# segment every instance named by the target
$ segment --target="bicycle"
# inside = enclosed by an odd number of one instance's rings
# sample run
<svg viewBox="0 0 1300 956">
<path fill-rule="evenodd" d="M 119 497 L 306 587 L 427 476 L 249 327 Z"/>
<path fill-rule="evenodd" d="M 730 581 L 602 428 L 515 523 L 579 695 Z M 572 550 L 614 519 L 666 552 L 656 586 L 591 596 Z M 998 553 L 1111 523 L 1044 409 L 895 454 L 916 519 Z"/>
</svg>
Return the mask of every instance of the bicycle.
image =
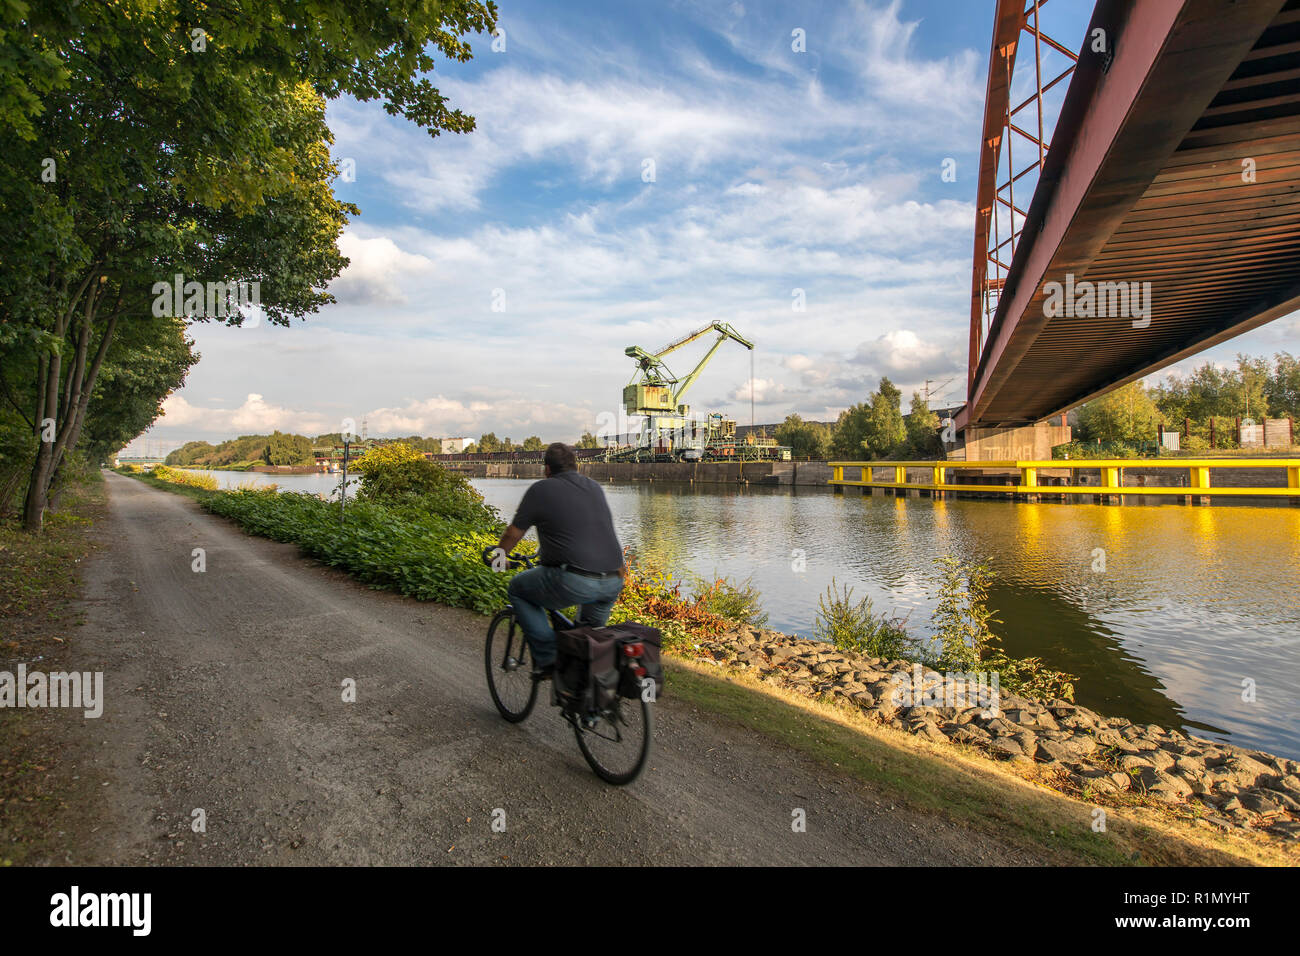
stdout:
<svg viewBox="0 0 1300 956">
<path fill-rule="evenodd" d="M 644 694 L 629 699 L 617 694 L 611 706 L 595 712 L 588 711 L 578 696 L 564 689 L 552 677 L 551 704 L 560 708 L 562 717 L 571 725 L 579 748 L 589 765 L 599 778 L 612 785 L 626 785 L 639 776 L 648 760 L 651 748 L 653 724 L 651 703 Z M 495 613 L 489 626 L 485 646 L 485 668 L 490 694 L 501 716 L 510 723 L 520 723 L 530 715 L 536 703 L 539 680 L 533 675 L 531 649 L 510 605 Z M 548 609 L 549 619 L 556 632 L 578 626 L 561 612 Z M 535 562 L 530 555 L 512 554 L 507 556 L 508 566 L 532 568 Z M 496 548 L 488 548 L 482 553 L 488 563 Z M 634 663 L 634 659 L 618 661 L 620 667 Z"/>
</svg>

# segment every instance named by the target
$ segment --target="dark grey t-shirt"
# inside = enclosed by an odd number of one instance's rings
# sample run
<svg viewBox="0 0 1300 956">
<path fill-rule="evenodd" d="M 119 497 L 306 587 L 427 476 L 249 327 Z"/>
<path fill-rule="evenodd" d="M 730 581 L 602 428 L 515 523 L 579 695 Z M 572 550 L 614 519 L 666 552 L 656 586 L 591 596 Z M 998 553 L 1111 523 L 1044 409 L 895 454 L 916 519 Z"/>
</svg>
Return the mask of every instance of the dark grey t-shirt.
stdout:
<svg viewBox="0 0 1300 956">
<path fill-rule="evenodd" d="M 623 564 L 622 549 L 613 527 L 612 518 L 603 490 L 597 482 L 574 471 L 565 471 L 535 483 L 525 492 L 512 522 L 514 526 L 524 531 L 536 525 L 540 542 L 540 564 L 554 566 L 564 564 L 599 573 L 618 570 Z"/>
</svg>

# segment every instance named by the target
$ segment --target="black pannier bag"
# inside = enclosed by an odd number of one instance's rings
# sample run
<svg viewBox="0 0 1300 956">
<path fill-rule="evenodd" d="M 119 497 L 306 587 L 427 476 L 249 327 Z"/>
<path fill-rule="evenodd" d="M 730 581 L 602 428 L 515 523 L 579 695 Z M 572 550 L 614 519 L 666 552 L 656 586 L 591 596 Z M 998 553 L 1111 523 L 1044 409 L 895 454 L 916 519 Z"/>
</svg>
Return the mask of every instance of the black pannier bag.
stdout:
<svg viewBox="0 0 1300 956">
<path fill-rule="evenodd" d="M 557 631 L 557 659 L 552 681 L 557 694 L 571 698 L 587 711 L 594 711 L 609 707 L 618 691 L 619 674 L 616 662 L 616 640 L 606 629 L 583 626 L 567 630 Z"/>
<path fill-rule="evenodd" d="M 568 697 L 588 711 L 602 710 L 611 706 L 616 696 L 634 698 L 641 697 L 643 680 L 649 678 L 655 681 L 655 700 L 662 694 L 661 636 L 657 629 L 643 625 L 628 622 L 608 627 L 594 628 L 585 626 L 557 632 L 557 659 L 552 682 L 557 695 Z"/>
</svg>

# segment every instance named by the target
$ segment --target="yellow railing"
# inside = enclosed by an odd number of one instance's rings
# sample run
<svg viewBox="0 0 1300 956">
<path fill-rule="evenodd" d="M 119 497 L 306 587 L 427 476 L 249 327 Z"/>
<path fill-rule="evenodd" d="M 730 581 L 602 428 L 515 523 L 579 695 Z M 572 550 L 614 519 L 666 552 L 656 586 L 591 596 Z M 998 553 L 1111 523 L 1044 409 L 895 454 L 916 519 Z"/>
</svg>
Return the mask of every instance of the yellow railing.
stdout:
<svg viewBox="0 0 1300 956">
<path fill-rule="evenodd" d="M 1016 495 L 1065 494 L 1111 495 L 1240 496 L 1300 497 L 1300 459 L 1294 458 L 1260 459 L 1168 459 L 1163 460 L 1089 459 L 990 461 L 883 461 L 863 462 L 833 461 L 828 463 L 833 473 L 828 483 L 835 486 L 940 491 L 996 493 Z M 1248 469 L 1252 468 L 1285 469 L 1286 485 L 1263 487 L 1211 486 L 1210 469 Z M 1189 480 L 1185 487 L 1159 487 L 1123 484 L 1124 471 L 1187 469 Z M 1019 482 L 1014 484 L 977 484 L 948 482 L 948 472 L 964 470 L 1019 473 Z M 1046 470 L 1069 471 L 1068 484 L 1040 484 L 1039 473 Z M 1099 484 L 1077 485 L 1077 470 L 1096 470 L 1100 472 Z M 929 471 L 930 482 L 908 482 L 908 469 Z M 892 476 L 892 480 L 876 481 L 874 472 L 882 469 Z M 856 480 L 845 477 L 845 469 L 859 469 L 860 478 Z"/>
</svg>

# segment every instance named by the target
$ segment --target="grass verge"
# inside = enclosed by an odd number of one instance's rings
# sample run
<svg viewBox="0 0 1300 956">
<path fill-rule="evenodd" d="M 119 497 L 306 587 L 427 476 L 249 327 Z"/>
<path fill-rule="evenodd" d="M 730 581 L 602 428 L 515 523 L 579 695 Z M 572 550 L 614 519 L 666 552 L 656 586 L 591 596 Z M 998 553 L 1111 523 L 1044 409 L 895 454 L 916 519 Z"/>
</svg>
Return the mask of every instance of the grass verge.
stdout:
<svg viewBox="0 0 1300 956">
<path fill-rule="evenodd" d="M 1106 807 L 1106 832 L 1093 832 L 1095 805 L 1057 793 L 970 749 L 951 744 L 939 744 L 874 724 L 846 706 L 809 698 L 738 673 L 674 655 L 666 693 L 748 729 L 758 731 L 857 781 L 885 791 L 913 810 L 940 815 L 997 839 L 1049 857 L 1063 865 L 1196 865 L 1203 866 L 1296 865 L 1300 857 L 1274 843 L 1195 827 L 1148 807 Z"/>
<path fill-rule="evenodd" d="M 103 479 L 96 474 L 90 481 L 65 491 L 60 511 L 47 513 L 42 533 L 33 536 L 22 530 L 20 517 L 0 519 L 0 670 L 12 671 L 21 661 L 48 671 L 63 669 L 69 632 L 82 621 L 73 605 L 79 593 L 81 561 L 95 548 L 91 530 L 107 510 Z M 67 752 L 49 728 L 57 716 L 49 712 L 0 708 L 0 807 L 0 866 L 22 864 L 31 856 L 48 851 L 60 841 L 51 822 L 65 802 L 69 785 L 64 760 Z"/>
<path fill-rule="evenodd" d="M 220 492 L 202 488 L 192 485 L 166 481 L 154 476 L 148 472 L 142 472 L 134 473 L 120 470 L 115 473 L 135 479 L 153 487 L 185 496 L 201 502 Z"/>
</svg>

